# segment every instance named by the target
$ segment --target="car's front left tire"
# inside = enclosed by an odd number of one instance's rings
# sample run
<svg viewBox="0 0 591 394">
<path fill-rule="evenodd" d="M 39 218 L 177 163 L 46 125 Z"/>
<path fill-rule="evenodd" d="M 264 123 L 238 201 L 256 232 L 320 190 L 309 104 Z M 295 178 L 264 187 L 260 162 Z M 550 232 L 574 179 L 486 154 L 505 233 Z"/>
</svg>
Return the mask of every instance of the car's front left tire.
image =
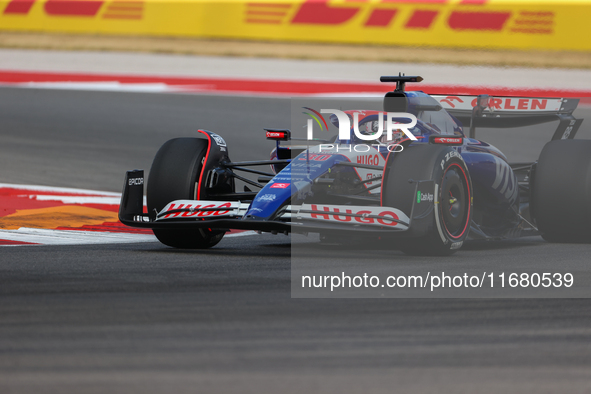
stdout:
<svg viewBox="0 0 591 394">
<path fill-rule="evenodd" d="M 195 138 L 178 138 L 167 141 L 159 150 L 153 161 L 148 180 L 147 193 L 147 205 L 150 213 L 159 212 L 170 202 L 176 200 L 198 200 L 197 191 L 202 167 L 208 148 L 207 140 Z M 168 246 L 186 249 L 203 249 L 212 247 L 221 241 L 226 232 L 219 230 L 207 229 L 152 229 L 159 241 Z"/>
</svg>

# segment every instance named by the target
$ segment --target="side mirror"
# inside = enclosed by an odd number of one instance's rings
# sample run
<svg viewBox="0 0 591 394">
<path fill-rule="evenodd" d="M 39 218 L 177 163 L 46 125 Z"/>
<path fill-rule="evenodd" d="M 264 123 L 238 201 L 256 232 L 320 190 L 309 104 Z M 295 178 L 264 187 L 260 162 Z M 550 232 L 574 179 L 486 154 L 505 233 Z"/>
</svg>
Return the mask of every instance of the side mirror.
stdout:
<svg viewBox="0 0 591 394">
<path fill-rule="evenodd" d="M 264 129 L 266 132 L 266 138 L 271 140 L 282 141 L 287 141 L 291 139 L 290 130 L 286 129 Z"/>
</svg>

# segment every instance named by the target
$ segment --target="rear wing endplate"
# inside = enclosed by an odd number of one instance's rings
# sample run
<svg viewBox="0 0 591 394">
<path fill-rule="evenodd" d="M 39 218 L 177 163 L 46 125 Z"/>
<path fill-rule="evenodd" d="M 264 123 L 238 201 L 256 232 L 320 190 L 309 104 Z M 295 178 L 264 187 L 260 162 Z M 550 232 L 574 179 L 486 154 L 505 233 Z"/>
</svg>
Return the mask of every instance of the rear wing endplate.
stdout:
<svg viewBox="0 0 591 394">
<path fill-rule="evenodd" d="M 579 99 L 565 98 L 505 97 L 494 97 L 486 95 L 473 96 L 469 95 L 432 95 L 448 113 L 461 121 L 463 125 L 469 127 L 469 138 L 475 138 L 475 127 L 502 128 L 522 127 L 550 122 L 558 120 L 559 124 L 551 140 L 564 139 L 573 139 L 584 119 L 576 119 L 572 114 L 579 104 Z"/>
</svg>

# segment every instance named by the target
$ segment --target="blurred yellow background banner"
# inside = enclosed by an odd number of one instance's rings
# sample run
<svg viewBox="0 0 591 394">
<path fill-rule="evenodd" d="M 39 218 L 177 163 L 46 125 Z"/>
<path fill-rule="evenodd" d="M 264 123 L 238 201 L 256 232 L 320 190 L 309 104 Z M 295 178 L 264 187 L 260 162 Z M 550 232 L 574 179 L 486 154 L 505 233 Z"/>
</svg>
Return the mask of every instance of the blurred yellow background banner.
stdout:
<svg viewBox="0 0 591 394">
<path fill-rule="evenodd" d="M 283 1 L 142 0 L 0 0 L 0 30 L 15 31 L 194 37 L 313 42 L 375 44 L 469 48 L 572 50 L 590 51 L 591 47 L 587 27 L 591 18 L 591 1 L 467 0 L 318 0 Z"/>
</svg>

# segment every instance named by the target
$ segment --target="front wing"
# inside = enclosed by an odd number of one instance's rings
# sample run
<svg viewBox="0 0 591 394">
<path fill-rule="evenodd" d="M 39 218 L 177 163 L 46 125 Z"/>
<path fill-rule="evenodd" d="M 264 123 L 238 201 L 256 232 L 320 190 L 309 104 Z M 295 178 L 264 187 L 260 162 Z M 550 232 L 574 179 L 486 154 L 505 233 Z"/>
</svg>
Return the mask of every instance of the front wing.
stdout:
<svg viewBox="0 0 591 394">
<path fill-rule="evenodd" d="M 434 202 L 413 201 L 410 217 L 395 207 L 343 205 L 312 204 L 286 205 L 270 220 L 254 219 L 244 215 L 251 204 L 235 201 L 176 200 L 169 203 L 159 212 L 143 212 L 143 170 L 127 171 L 119 212 L 119 220 L 127 226 L 157 229 L 209 228 L 254 230 L 273 232 L 316 232 L 332 230 L 370 232 L 405 232 L 412 227 L 424 227 L 434 211 Z M 421 191 L 433 193 L 434 181 L 420 181 L 417 185 L 421 184 Z"/>
</svg>

